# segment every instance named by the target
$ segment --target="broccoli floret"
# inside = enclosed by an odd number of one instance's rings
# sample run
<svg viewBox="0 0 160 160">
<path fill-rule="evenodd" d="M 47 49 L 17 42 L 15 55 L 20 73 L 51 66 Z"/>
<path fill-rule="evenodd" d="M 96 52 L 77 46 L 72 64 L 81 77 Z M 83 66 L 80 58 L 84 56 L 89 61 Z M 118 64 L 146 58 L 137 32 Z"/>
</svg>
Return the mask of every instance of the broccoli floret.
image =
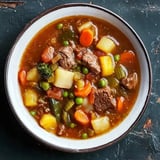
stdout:
<svg viewBox="0 0 160 160">
<path fill-rule="evenodd" d="M 38 71 L 43 78 L 48 79 L 52 74 L 52 69 L 49 64 L 43 63 L 39 63 L 37 66 Z"/>
</svg>

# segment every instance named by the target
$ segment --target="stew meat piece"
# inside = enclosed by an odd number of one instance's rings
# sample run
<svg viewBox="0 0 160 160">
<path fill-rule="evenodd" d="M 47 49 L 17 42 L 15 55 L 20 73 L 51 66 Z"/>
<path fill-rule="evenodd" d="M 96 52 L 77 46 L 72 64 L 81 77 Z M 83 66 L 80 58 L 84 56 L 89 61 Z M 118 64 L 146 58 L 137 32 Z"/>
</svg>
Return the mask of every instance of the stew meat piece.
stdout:
<svg viewBox="0 0 160 160">
<path fill-rule="evenodd" d="M 130 89 L 134 89 L 136 86 L 138 82 L 138 76 L 136 72 L 129 74 L 126 78 L 122 79 L 122 84 L 125 88 Z"/>
<path fill-rule="evenodd" d="M 115 109 L 116 105 L 116 99 L 111 95 L 111 91 L 109 87 L 105 87 L 107 88 L 97 89 L 95 92 L 95 98 L 93 106 L 97 113 L 103 113 L 109 109 Z"/>
<path fill-rule="evenodd" d="M 76 47 L 78 48 L 74 50 L 78 53 L 76 54 L 80 54 L 82 58 L 82 61 L 84 64 L 85 65 L 90 69 L 90 71 L 96 74 L 99 74 L 101 70 L 100 71 L 100 67 L 97 56 L 93 54 L 93 52 L 89 49 L 82 47 Z"/>
<path fill-rule="evenodd" d="M 75 58 L 72 47 L 68 46 L 66 47 L 61 47 L 58 52 L 61 56 L 61 58 L 59 62 L 60 64 L 63 68 L 68 70 L 69 69 L 70 69 L 76 65 Z"/>
</svg>

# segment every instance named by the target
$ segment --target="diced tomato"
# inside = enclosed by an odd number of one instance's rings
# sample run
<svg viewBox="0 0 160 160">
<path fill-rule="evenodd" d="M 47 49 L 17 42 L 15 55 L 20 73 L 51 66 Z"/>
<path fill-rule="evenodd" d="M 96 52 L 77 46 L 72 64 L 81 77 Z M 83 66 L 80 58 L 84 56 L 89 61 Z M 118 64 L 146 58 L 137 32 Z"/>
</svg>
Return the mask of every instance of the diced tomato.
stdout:
<svg viewBox="0 0 160 160">
<path fill-rule="evenodd" d="M 91 82 L 95 80 L 95 74 L 94 76 L 91 72 L 89 73 L 85 76 L 85 78 L 86 80 L 91 81 Z"/>
<path fill-rule="evenodd" d="M 63 100 L 62 93 L 62 89 L 56 87 L 52 87 L 54 88 L 48 90 L 47 92 L 47 96 L 50 98 L 53 98 L 57 100 Z"/>
<path fill-rule="evenodd" d="M 99 50 L 97 50 L 93 53 L 98 57 L 103 56 L 106 56 L 106 53 Z"/>
</svg>

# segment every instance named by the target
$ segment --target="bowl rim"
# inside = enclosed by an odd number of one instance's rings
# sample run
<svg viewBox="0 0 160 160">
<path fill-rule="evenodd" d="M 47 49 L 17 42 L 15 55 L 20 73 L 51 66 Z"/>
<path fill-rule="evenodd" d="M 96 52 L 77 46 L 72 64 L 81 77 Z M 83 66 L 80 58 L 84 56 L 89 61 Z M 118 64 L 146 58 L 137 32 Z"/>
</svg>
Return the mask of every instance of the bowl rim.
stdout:
<svg viewBox="0 0 160 160">
<path fill-rule="evenodd" d="M 151 92 L 152 86 L 152 71 L 150 59 L 146 48 L 145 47 L 140 37 L 139 36 L 131 26 L 122 18 L 116 13 L 112 11 L 109 9 L 102 7 L 98 5 L 87 3 L 68 3 L 60 5 L 48 9 L 37 15 L 36 17 L 29 21 L 18 35 L 9 52 L 8 57 L 7 55 L 4 71 L 4 79 L 5 91 L 9 105 L 16 118 L 20 123 L 23 128 L 33 137 L 44 144 L 49 147 L 54 148 L 61 151 L 70 152 L 80 152 L 78 153 L 85 152 L 89 152 L 98 150 L 111 145 L 119 141 L 123 138 L 133 129 L 144 113 L 147 107 L 147 103 L 148 103 Z M 147 63 L 148 67 L 148 71 L 149 75 L 148 74 L 149 80 L 149 84 L 148 91 L 143 108 L 142 109 L 137 118 L 135 119 L 133 124 L 129 127 L 127 131 L 126 131 L 121 135 L 115 139 L 110 142 L 100 146 L 87 149 L 81 149 L 77 150 L 58 147 L 43 140 L 35 134 L 28 129 L 20 119 L 15 110 L 11 100 L 12 98 L 9 94 L 9 89 L 7 85 L 7 74 L 9 66 L 9 63 L 13 53 L 14 49 L 21 37 L 28 28 L 36 21 L 49 13 L 53 12 L 60 9 L 62 9 L 68 7 L 89 7 L 104 11 L 110 14 L 119 20 L 125 25 L 126 25 L 129 30 L 131 31 L 138 41 L 143 51 L 146 58 Z"/>
</svg>

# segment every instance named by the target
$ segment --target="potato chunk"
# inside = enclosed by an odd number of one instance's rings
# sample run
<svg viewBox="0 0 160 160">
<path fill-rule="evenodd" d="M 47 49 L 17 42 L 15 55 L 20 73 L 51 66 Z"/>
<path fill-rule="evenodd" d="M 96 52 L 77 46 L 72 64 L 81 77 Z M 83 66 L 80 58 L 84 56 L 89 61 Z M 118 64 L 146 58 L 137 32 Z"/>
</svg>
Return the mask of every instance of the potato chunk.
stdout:
<svg viewBox="0 0 160 160">
<path fill-rule="evenodd" d="M 27 72 L 27 77 L 26 77 L 28 81 L 38 82 L 37 81 L 39 80 L 40 76 L 36 67 L 35 67 L 31 69 Z"/>
<path fill-rule="evenodd" d="M 37 105 L 38 95 L 37 94 L 34 90 L 30 89 L 26 89 L 24 93 L 24 102 L 25 106 L 29 107 L 33 107 Z"/>
<path fill-rule="evenodd" d="M 58 67 L 55 72 L 55 79 L 54 84 L 56 87 L 69 89 L 70 88 L 71 88 L 73 83 L 74 73 L 70 71 L 64 69 L 60 67 Z"/>
<path fill-rule="evenodd" d="M 45 114 L 41 117 L 40 121 L 40 125 L 46 130 L 50 132 L 51 131 L 55 131 L 57 127 L 57 123 L 56 118 L 52 115 L 48 113 L 49 114 Z"/>
<path fill-rule="evenodd" d="M 84 29 L 89 28 L 94 24 L 90 21 L 86 22 L 80 26 L 78 28 L 79 33 L 80 32 Z"/>
<path fill-rule="evenodd" d="M 115 64 L 114 63 L 113 58 L 109 55 L 105 56 L 103 56 L 99 57 L 101 69 L 102 71 L 102 76 L 108 76 L 114 73 Z"/>
<path fill-rule="evenodd" d="M 114 40 L 112 40 L 106 36 L 103 36 L 100 40 L 96 46 L 96 47 L 106 53 L 111 53 L 116 46 L 114 42 L 112 41 Z"/>
<path fill-rule="evenodd" d="M 99 117 L 95 119 L 91 120 L 91 123 L 94 130 L 96 134 L 100 134 L 105 132 L 106 131 L 110 128 L 110 125 L 109 118 L 106 116 L 102 117 Z"/>
</svg>

